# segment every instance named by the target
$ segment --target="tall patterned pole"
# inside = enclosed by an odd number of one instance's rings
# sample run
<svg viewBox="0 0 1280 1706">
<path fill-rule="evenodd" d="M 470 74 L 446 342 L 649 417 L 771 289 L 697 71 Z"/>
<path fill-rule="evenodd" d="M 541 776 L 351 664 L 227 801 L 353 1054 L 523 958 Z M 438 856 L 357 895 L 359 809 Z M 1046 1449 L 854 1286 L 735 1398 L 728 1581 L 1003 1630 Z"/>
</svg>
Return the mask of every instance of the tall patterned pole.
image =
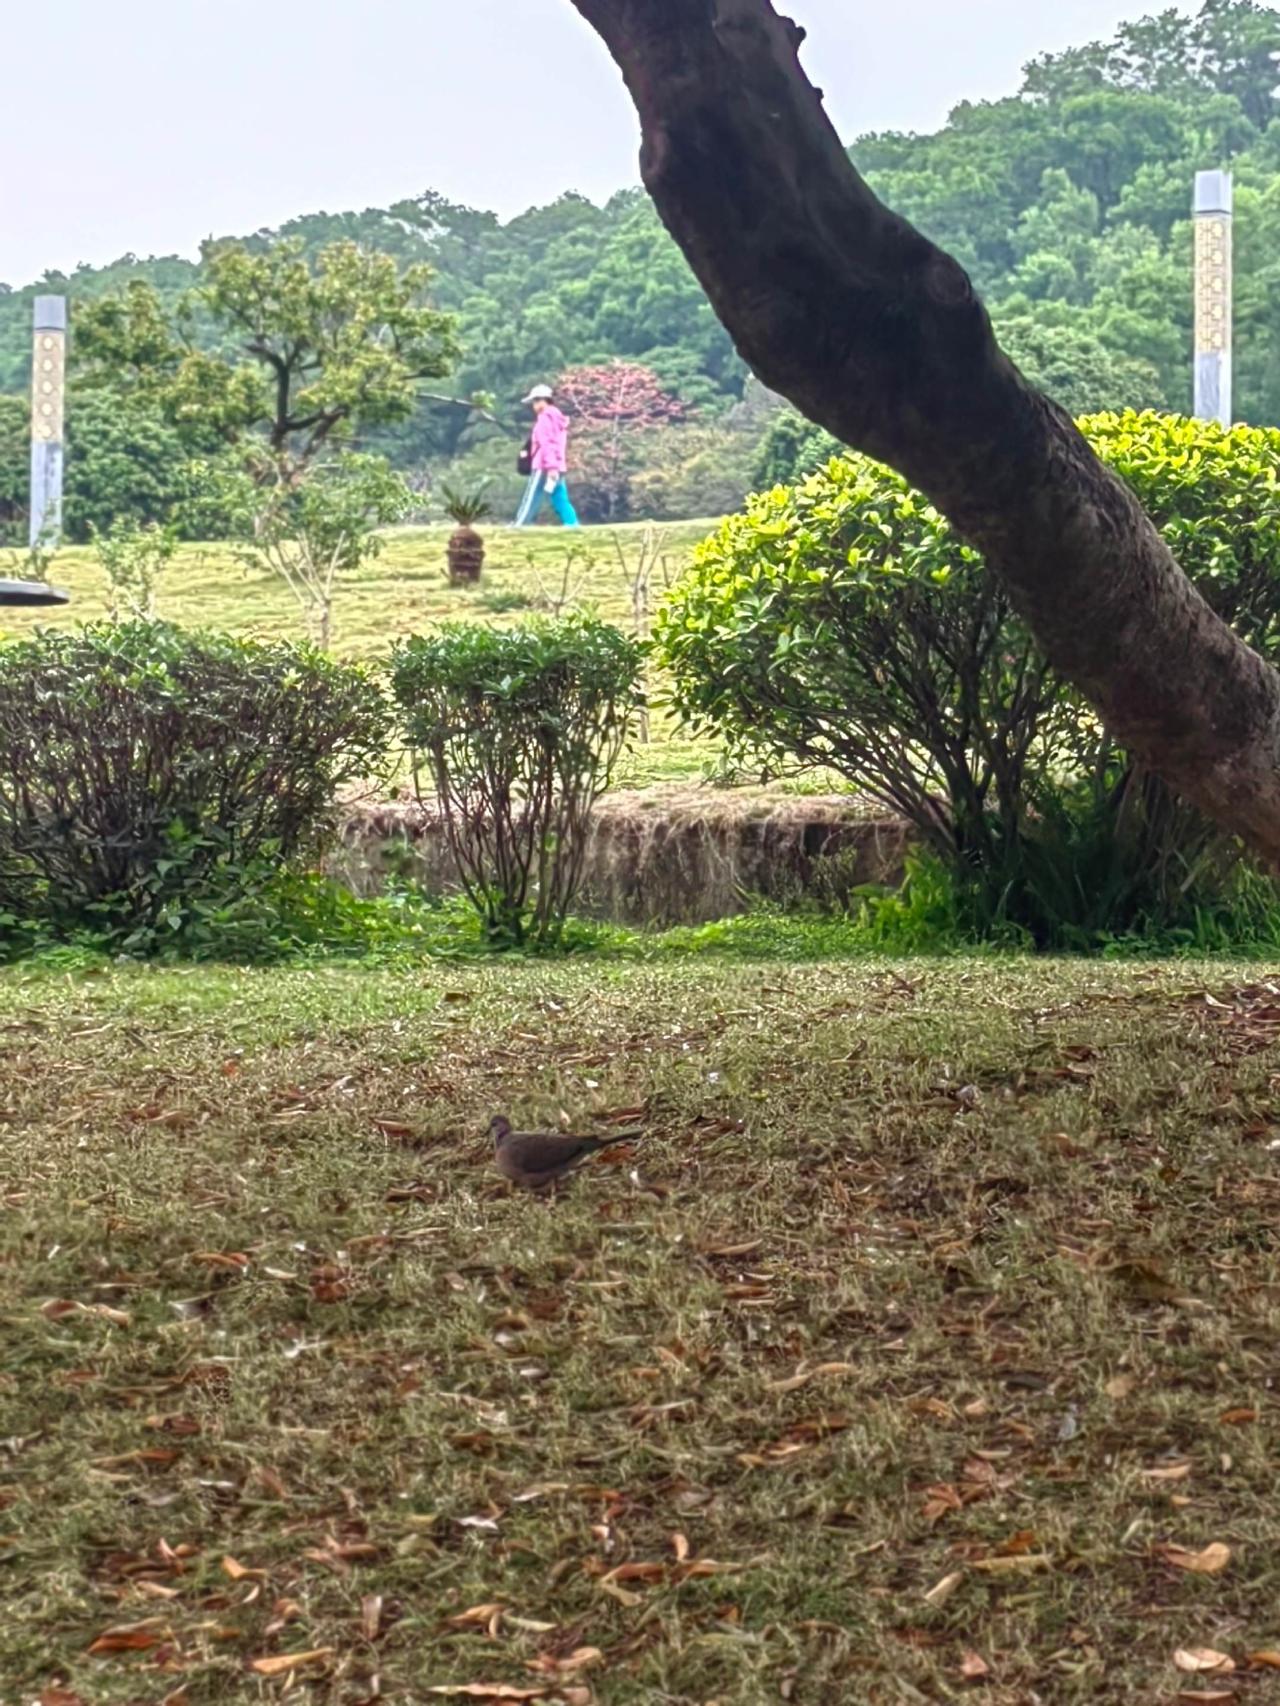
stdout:
<svg viewBox="0 0 1280 1706">
<path fill-rule="evenodd" d="M 1232 254 L 1233 186 L 1230 172 L 1206 171 L 1196 174 L 1194 206 L 1195 255 L 1195 417 L 1206 420 L 1217 420 L 1225 428 L 1232 426 Z"/>
<path fill-rule="evenodd" d="M 56 547 L 61 529 L 64 456 L 63 440 L 66 348 L 67 300 L 64 296 L 46 295 L 35 297 L 32 384 L 32 432 L 31 455 L 30 540 L 31 547 Z"/>
</svg>

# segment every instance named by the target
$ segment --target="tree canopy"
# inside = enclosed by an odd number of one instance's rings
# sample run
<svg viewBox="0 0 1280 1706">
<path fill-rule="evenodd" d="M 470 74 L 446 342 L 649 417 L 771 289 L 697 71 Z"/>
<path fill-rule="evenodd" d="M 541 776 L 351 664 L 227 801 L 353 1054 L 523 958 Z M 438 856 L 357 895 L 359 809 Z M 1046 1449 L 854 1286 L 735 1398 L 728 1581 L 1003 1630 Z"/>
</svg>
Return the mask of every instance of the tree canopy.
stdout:
<svg viewBox="0 0 1280 1706">
<path fill-rule="evenodd" d="M 1231 166 L 1237 182 L 1237 408 L 1253 424 L 1280 425 L 1280 126 L 1275 126 L 1280 11 L 1251 0 L 1210 0 L 1192 17 L 1170 9 L 1121 27 L 1112 38 L 1033 60 L 1019 93 L 998 101 L 962 103 L 934 135 L 874 134 L 855 140 L 850 153 L 873 191 L 966 266 L 1014 357 L 1074 412 L 1121 406 L 1190 408 L 1191 270 L 1190 198 L 1195 170 Z M 503 223 L 492 213 L 459 206 L 431 190 L 383 209 L 310 214 L 242 240 L 249 257 L 284 239 L 311 263 L 337 242 L 391 256 L 401 268 L 430 266 L 432 305 L 456 316 L 457 357 L 447 383 L 453 394 L 492 393 L 505 416 L 532 382 L 616 358 L 644 362 L 685 405 L 712 417 L 740 399 L 746 370 L 647 197 L 639 189 L 622 191 L 601 208 L 573 193 Z M 210 244 L 199 264 L 170 258 L 122 261 L 0 294 L 0 390 L 22 391 L 26 384 L 31 296 L 36 289 L 65 289 L 82 304 L 141 280 L 168 317 L 193 285 L 225 296 L 233 281 L 218 276 L 225 244 Z M 377 428 L 377 445 L 403 466 L 455 454 L 476 430 L 467 412 L 422 395 L 409 417 Z M 208 324 L 196 341 L 214 343 Z"/>
<path fill-rule="evenodd" d="M 419 381 L 445 377 L 457 357 L 453 317 L 427 304 L 431 269 L 422 263 L 401 268 L 393 256 L 338 238 L 310 257 L 296 236 L 255 249 L 235 242 L 210 246 L 198 281 L 170 315 L 158 290 L 145 278 L 132 279 L 124 291 L 85 302 L 74 316 L 75 372 L 91 384 L 123 389 L 152 404 L 182 432 L 236 447 L 260 446 L 277 468 L 303 468 L 330 440 L 408 419 L 417 405 Z"/>
<path fill-rule="evenodd" d="M 1085 695 L 1113 736 L 1172 787 L 1269 858 L 1280 861 L 1280 678 L 1191 585 L 1132 490 L 1098 459 L 1062 408 L 1028 383 L 994 338 L 990 316 L 960 263 L 879 199 L 848 158 L 798 55 L 806 33 L 768 0 L 712 0 L 691 9 L 680 0 L 572 0 L 615 58 L 641 120 L 641 173 L 660 213 L 753 372 L 809 419 L 917 484 L 969 545 L 980 549 L 1050 664 Z"/>
</svg>

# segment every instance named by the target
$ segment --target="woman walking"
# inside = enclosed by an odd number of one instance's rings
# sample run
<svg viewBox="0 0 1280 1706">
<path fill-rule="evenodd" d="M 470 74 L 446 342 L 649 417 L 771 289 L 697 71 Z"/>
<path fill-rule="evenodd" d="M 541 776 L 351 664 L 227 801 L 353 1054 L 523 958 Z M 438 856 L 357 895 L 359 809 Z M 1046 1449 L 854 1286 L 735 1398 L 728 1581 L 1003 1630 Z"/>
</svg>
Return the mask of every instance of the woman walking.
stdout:
<svg viewBox="0 0 1280 1706">
<path fill-rule="evenodd" d="M 516 526 L 528 526 L 536 520 L 544 502 L 549 498 L 560 522 L 568 528 L 580 525 L 565 484 L 569 420 L 554 404 L 552 387 L 540 383 L 522 401 L 533 408 L 535 419 L 533 429 L 525 455 L 528 459 L 528 481 L 516 518 Z M 523 471 L 525 457 L 521 461 Z"/>
</svg>

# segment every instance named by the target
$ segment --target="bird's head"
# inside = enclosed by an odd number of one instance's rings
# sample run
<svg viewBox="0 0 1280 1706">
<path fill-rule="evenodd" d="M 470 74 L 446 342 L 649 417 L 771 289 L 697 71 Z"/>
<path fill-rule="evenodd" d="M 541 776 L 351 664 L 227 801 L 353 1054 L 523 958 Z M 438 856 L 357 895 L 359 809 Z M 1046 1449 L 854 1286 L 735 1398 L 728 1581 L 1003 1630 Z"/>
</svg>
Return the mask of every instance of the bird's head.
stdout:
<svg viewBox="0 0 1280 1706">
<path fill-rule="evenodd" d="M 500 1144 L 511 1132 L 512 1128 L 508 1119 L 501 1115 L 495 1115 L 490 1122 L 488 1130 L 491 1139 L 495 1145 Z"/>
</svg>

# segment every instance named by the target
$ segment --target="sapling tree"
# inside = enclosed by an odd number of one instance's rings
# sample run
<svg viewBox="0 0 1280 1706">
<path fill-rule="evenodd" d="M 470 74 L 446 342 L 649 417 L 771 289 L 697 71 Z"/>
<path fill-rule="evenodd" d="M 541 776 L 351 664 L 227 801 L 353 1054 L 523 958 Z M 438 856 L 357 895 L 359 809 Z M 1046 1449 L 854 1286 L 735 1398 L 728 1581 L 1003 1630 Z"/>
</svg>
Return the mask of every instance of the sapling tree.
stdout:
<svg viewBox="0 0 1280 1706">
<path fill-rule="evenodd" d="M 379 529 L 405 519 L 414 499 L 404 479 L 380 457 L 347 453 L 293 478 L 281 477 L 269 486 L 259 486 L 246 476 L 228 487 L 229 498 L 239 517 L 241 538 L 234 551 L 244 568 L 277 576 L 286 585 L 299 606 L 310 637 L 322 648 L 328 648 L 332 637 L 334 597 L 339 580 L 379 555 L 384 542 Z"/>
<path fill-rule="evenodd" d="M 160 576 L 172 561 L 178 542 L 177 529 L 155 523 L 140 524 L 128 517 L 117 519 L 106 530 L 90 525 L 94 552 L 108 582 L 108 615 L 113 622 L 137 618 L 149 620 L 154 616 L 156 588 Z"/>
</svg>

